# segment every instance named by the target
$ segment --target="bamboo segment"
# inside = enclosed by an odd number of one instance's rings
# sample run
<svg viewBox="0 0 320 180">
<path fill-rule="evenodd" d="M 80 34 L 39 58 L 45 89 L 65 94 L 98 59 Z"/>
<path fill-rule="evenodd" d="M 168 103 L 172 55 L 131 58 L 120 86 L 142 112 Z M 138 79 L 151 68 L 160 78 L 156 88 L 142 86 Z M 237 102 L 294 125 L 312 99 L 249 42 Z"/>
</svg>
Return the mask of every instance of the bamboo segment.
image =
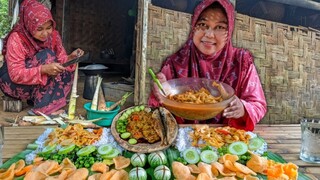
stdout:
<svg viewBox="0 0 320 180">
<path fill-rule="evenodd" d="M 68 111 L 68 118 L 69 120 L 73 120 L 75 118 L 76 104 L 76 98 L 78 97 L 77 92 L 78 73 L 78 63 L 76 64 L 76 68 L 75 70 L 73 84 L 71 93 L 70 98 L 69 106 Z"/>
<path fill-rule="evenodd" d="M 94 95 L 92 100 L 91 109 L 93 110 L 97 110 L 98 103 L 99 91 L 101 86 L 102 80 L 103 78 L 98 75 L 98 79 Z"/>
</svg>

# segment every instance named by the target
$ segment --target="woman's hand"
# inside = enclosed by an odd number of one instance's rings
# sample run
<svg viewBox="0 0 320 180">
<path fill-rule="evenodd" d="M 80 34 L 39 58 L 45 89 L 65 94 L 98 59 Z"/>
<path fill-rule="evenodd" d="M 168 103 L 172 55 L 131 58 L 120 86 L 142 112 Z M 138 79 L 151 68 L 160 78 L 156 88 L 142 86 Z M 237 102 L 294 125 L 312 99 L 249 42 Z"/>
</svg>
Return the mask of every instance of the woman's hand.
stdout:
<svg viewBox="0 0 320 180">
<path fill-rule="evenodd" d="M 155 82 L 153 82 L 153 92 L 157 99 L 160 100 L 160 93 L 161 93 L 159 88 Z M 166 82 L 167 80 L 164 74 L 160 72 L 161 73 L 159 73 L 156 75 L 158 79 L 160 82 L 161 83 Z M 161 101 L 160 103 L 162 103 Z"/>
<path fill-rule="evenodd" d="M 84 51 L 81 49 L 79 48 L 75 50 L 68 56 L 68 60 L 74 59 L 80 57 L 84 54 Z"/>
<path fill-rule="evenodd" d="M 240 118 L 244 116 L 245 112 L 244 106 L 240 99 L 236 96 L 235 97 L 230 103 L 229 105 L 225 110 L 224 108 L 223 115 L 224 117 L 229 118 L 236 118 L 234 119 Z"/>
<path fill-rule="evenodd" d="M 60 73 L 64 71 L 65 69 L 61 64 L 57 63 L 53 63 L 49 64 L 45 64 L 41 66 L 41 74 L 46 74 L 50 76 L 56 76 Z"/>
</svg>

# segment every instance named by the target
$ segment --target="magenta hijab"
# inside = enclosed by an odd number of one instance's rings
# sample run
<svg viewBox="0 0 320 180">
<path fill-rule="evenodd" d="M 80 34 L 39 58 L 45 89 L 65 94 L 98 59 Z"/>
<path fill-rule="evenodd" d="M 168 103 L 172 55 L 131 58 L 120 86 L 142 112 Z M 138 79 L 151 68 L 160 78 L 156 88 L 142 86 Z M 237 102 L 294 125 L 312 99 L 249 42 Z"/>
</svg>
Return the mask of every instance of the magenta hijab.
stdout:
<svg viewBox="0 0 320 180">
<path fill-rule="evenodd" d="M 19 20 L 12 30 L 4 40 L 3 55 L 5 55 L 7 47 L 7 40 L 11 33 L 17 32 L 22 40 L 24 45 L 29 52 L 28 57 L 32 57 L 40 50 L 46 48 L 51 48 L 51 49 L 55 46 L 54 37 L 59 33 L 55 30 L 56 24 L 52 17 L 50 10 L 45 6 L 36 0 L 24 0 L 20 6 L 19 16 Z M 47 40 L 43 42 L 33 38 L 33 35 L 36 31 L 38 27 L 49 21 L 52 21 L 53 25 L 53 32 L 51 36 Z"/>
<path fill-rule="evenodd" d="M 195 8 L 192 20 L 192 28 L 187 41 L 182 48 L 172 55 L 167 58 L 162 67 L 161 72 L 166 76 L 167 80 L 176 78 L 189 77 L 196 77 L 212 79 L 227 83 L 235 89 L 237 96 L 241 86 L 241 80 L 248 69 L 249 66 L 253 61 L 251 54 L 247 51 L 238 48 L 234 48 L 232 44 L 232 35 L 234 28 L 234 17 L 235 13 L 233 5 L 227 0 L 204 0 Z M 205 9 L 215 2 L 220 3 L 226 12 L 228 21 L 228 34 L 225 46 L 219 51 L 211 55 L 206 55 L 200 52 L 193 43 L 193 30 L 200 15 Z"/>
</svg>

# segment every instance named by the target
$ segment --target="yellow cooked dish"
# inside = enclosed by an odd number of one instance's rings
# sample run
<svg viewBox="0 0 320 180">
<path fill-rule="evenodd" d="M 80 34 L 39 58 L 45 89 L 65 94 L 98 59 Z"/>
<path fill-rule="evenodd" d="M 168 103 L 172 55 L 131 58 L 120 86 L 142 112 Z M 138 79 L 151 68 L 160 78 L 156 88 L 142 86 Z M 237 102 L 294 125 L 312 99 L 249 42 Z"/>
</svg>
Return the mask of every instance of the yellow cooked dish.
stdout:
<svg viewBox="0 0 320 180">
<path fill-rule="evenodd" d="M 202 87 L 199 91 L 190 90 L 180 94 L 173 95 L 169 95 L 168 98 L 175 101 L 185 103 L 199 104 L 216 103 L 220 102 L 224 99 L 220 96 L 218 96 L 216 97 L 212 95 L 211 94 L 208 90 Z"/>
</svg>

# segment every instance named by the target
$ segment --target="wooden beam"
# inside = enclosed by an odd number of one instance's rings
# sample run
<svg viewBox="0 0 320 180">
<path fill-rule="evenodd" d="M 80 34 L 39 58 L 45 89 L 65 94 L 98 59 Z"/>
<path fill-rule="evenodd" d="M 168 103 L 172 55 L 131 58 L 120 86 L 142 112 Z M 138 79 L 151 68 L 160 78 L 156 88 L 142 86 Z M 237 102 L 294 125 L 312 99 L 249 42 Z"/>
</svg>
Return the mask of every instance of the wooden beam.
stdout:
<svg viewBox="0 0 320 180">
<path fill-rule="evenodd" d="M 139 0 L 138 3 L 138 14 L 136 27 L 137 31 L 136 57 L 135 74 L 135 82 L 134 99 L 134 103 L 137 104 L 145 104 L 147 100 L 146 99 L 145 94 L 146 86 L 145 88 L 146 80 L 146 75 L 147 69 L 146 65 L 147 60 L 146 59 L 147 44 L 148 26 L 147 28 L 148 22 L 148 5 L 150 2 L 150 0 Z"/>
</svg>

